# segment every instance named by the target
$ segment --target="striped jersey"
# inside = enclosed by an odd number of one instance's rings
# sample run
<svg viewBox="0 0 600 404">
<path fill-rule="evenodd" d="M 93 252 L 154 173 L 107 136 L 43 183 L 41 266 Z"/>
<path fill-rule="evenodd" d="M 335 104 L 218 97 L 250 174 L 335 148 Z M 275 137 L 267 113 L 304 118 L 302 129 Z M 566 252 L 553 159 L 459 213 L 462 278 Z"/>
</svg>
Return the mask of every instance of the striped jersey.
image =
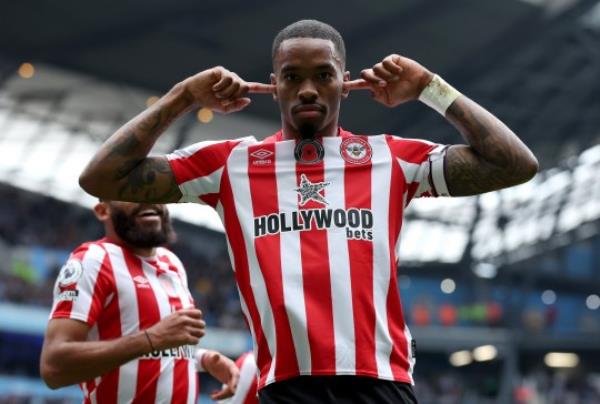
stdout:
<svg viewBox="0 0 600 404">
<path fill-rule="evenodd" d="M 157 248 L 156 256 L 149 258 L 136 255 L 128 249 L 106 239 L 85 243 L 73 251 L 67 263 L 62 267 L 54 288 L 54 301 L 50 318 L 70 318 L 85 322 L 91 327 L 87 340 L 108 340 L 131 334 L 150 327 L 176 310 L 193 306 L 194 302 L 188 289 L 186 273 L 180 260 L 166 248 Z M 196 403 L 198 394 L 198 384 L 194 356 L 195 346 L 182 346 L 174 349 L 152 352 L 129 362 L 97 378 L 81 383 L 85 403 Z"/>
<path fill-rule="evenodd" d="M 389 135 L 359 136 L 340 129 L 338 136 L 317 139 L 318 145 L 308 142 L 303 149 L 296 140 L 284 140 L 281 131 L 260 142 L 251 137 L 229 141 L 198 143 L 168 155 L 170 165 L 182 193 L 181 202 L 198 202 L 213 206 L 221 216 L 226 233 L 243 312 L 252 333 L 259 376 L 259 389 L 270 383 L 301 375 L 357 375 L 411 383 L 414 360 L 411 350 L 412 339 L 404 320 L 396 279 L 397 254 L 404 209 L 414 197 L 448 195 L 443 169 L 445 154 L 444 146 L 420 140 L 406 139 Z"/>
<path fill-rule="evenodd" d="M 257 368 L 255 358 L 253 352 L 245 352 L 235 362 L 240 371 L 239 381 L 234 395 L 227 399 L 219 401 L 219 404 L 258 404 L 257 387 L 258 383 L 257 376 Z"/>
</svg>

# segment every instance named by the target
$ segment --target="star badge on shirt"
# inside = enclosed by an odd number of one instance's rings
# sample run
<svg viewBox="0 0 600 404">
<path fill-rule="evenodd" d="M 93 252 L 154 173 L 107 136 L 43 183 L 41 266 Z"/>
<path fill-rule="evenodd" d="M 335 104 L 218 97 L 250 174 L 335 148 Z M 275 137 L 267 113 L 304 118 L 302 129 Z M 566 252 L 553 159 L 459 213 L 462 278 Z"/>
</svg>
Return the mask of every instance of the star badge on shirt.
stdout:
<svg viewBox="0 0 600 404">
<path fill-rule="evenodd" d="M 311 200 L 317 202 L 328 205 L 329 203 L 324 197 L 321 193 L 326 186 L 330 185 L 330 182 L 319 182 L 311 183 L 305 174 L 301 174 L 300 188 L 295 188 L 295 191 L 298 192 L 301 198 L 300 203 L 299 201 L 300 206 L 303 206 Z"/>
</svg>

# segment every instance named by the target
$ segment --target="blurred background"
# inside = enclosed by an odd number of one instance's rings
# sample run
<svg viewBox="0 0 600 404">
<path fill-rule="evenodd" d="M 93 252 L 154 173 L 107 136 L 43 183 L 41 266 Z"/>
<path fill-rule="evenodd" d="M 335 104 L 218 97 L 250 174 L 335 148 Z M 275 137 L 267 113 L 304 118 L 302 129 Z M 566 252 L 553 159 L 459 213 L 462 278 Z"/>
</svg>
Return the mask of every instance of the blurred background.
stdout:
<svg viewBox="0 0 600 404">
<path fill-rule="evenodd" d="M 398 280 L 407 320 L 417 341 L 416 390 L 421 403 L 600 403 L 600 2 L 596 0 L 459 0 L 443 2 L 432 0 L 311 1 L 118 1 L 95 2 L 21 0 L 0 5 L 0 403 L 59 403 L 82 402 L 78 387 L 50 391 L 40 380 L 38 363 L 55 277 L 71 250 L 83 241 L 101 237 L 102 229 L 89 210 L 95 201 L 78 187 L 77 176 L 100 143 L 127 120 L 152 103 L 175 83 L 210 66 L 222 65 L 251 81 L 269 81 L 272 37 L 285 25 L 301 18 L 318 18 L 335 26 L 345 38 L 351 77 L 393 52 L 416 59 L 501 118 L 533 149 L 542 166 L 537 178 L 522 186 L 477 197 L 415 200 L 408 211 L 402 235 Z M 200 344 L 235 357 L 252 346 L 241 315 L 221 223 L 214 212 L 200 205 L 171 206 L 180 240 L 172 247 L 186 265 L 193 294 L 211 329 Z M 389 133 L 447 143 L 462 142 L 457 132 L 433 111 L 416 102 L 390 111 L 359 91 L 343 102 L 341 125 L 357 133 Z M 225 117 L 202 109 L 182 117 L 160 140 L 154 151 L 165 152 L 202 140 L 253 135 L 260 139 L 279 129 L 278 106 L 267 96 L 257 96 L 245 111 Z M 201 376 L 202 394 L 214 388 L 215 381 Z"/>
</svg>

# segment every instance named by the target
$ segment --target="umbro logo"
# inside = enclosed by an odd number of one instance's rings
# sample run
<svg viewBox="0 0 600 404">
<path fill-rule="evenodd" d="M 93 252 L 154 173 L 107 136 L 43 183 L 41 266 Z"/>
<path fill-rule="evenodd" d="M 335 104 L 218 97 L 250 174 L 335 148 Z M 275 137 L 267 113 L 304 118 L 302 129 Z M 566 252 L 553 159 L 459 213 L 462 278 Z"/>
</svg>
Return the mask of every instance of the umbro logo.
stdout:
<svg viewBox="0 0 600 404">
<path fill-rule="evenodd" d="M 149 288 L 151 287 L 148 280 L 144 277 L 140 275 L 138 275 L 134 277 L 133 276 L 133 280 L 136 285 L 136 287 L 141 288 Z"/>
<path fill-rule="evenodd" d="M 255 165 L 262 165 L 271 164 L 272 162 L 271 158 L 269 157 L 273 156 L 274 152 L 264 149 L 260 149 L 250 153 L 250 156 L 254 158 L 252 162 Z"/>
<path fill-rule="evenodd" d="M 271 151 L 263 149 L 258 149 L 260 150 L 255 151 L 249 155 L 262 160 L 267 158 L 273 155 L 274 153 Z"/>
</svg>

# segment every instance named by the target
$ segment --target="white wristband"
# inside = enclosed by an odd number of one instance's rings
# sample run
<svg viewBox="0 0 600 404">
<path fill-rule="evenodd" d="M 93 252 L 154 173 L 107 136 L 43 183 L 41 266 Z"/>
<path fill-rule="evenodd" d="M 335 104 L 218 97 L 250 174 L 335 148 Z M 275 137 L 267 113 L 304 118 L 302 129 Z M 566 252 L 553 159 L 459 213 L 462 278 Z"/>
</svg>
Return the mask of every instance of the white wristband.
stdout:
<svg viewBox="0 0 600 404">
<path fill-rule="evenodd" d="M 462 94 L 436 74 L 428 85 L 423 90 L 419 96 L 419 100 L 439 113 L 444 116 L 448 107 Z"/>
<path fill-rule="evenodd" d="M 206 371 L 202 363 L 202 359 L 204 354 L 208 351 L 207 349 L 199 348 L 198 348 L 195 353 L 195 357 L 196 369 L 198 372 L 202 372 Z"/>
</svg>

